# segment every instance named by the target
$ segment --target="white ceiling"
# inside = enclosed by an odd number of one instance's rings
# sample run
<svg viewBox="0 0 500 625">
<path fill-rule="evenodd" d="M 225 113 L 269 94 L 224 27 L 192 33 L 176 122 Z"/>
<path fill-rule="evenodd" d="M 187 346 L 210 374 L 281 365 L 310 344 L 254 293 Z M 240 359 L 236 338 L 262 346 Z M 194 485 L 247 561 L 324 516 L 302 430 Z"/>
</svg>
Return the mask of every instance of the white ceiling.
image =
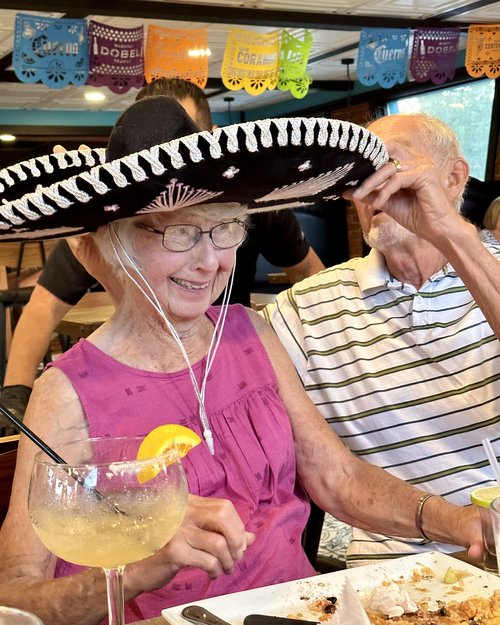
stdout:
<svg viewBox="0 0 500 625">
<path fill-rule="evenodd" d="M 200 7 L 226 7 L 223 23 L 191 21 L 177 21 L 92 14 L 87 17 L 110 24 L 130 27 L 143 24 L 145 28 L 151 23 L 176 28 L 189 28 L 206 26 L 212 55 L 209 60 L 209 77 L 219 78 L 227 34 L 229 30 L 232 11 L 241 10 L 248 12 L 248 24 L 243 25 L 240 14 L 236 25 L 260 32 L 270 32 L 277 27 L 277 22 L 270 26 L 258 26 L 260 11 L 275 12 L 280 11 L 304 18 L 295 20 L 298 25 L 310 24 L 312 15 L 316 24 L 324 17 L 327 28 L 311 28 L 314 41 L 308 71 L 315 81 L 346 80 L 346 67 L 340 60 L 345 57 L 356 59 L 356 51 L 362 22 L 365 17 L 367 26 L 370 19 L 386 19 L 388 27 L 395 18 L 407 20 L 410 27 L 416 20 L 448 18 L 464 25 L 481 22 L 500 23 L 500 1 L 487 4 L 488 0 L 470 1 L 456 0 L 317 0 L 313 3 L 315 14 L 310 14 L 311 3 L 306 0 L 220 0 L 216 3 L 205 0 L 183 0 L 182 5 L 196 5 Z M 90 110 L 120 111 L 133 101 L 136 90 L 120 96 L 103 87 L 107 99 L 102 103 L 90 104 L 83 97 L 84 91 L 90 87 L 67 87 L 61 90 L 52 89 L 42 84 L 25 84 L 18 82 L 0 82 L 0 121 L 2 109 L 28 110 L 32 109 L 81 111 Z M 294 98 L 289 93 L 276 90 L 255 97 L 240 91 L 220 94 L 210 99 L 212 111 L 227 111 L 228 105 L 224 98 L 232 95 L 235 99 L 231 104 L 232 110 L 242 110 L 265 106 Z M 18 11 L 62 17 L 61 2 L 57 5 L 60 12 L 43 13 L 32 8 L 33 2 L 26 4 L 21 0 L 16 3 L 16 9 L 0 8 L 0 60 L 12 52 L 13 29 L 15 15 Z M 336 16 L 352 20 L 354 25 L 344 24 L 337 29 L 331 25 Z M 136 0 L 133 4 L 137 7 L 155 5 L 161 9 L 162 2 Z M 285 25 L 292 34 L 301 35 L 302 27 Z M 350 77 L 356 79 L 355 62 L 350 69 Z M 105 14 L 106 1 L 99 4 Z M 464 31 L 461 47 L 465 46 L 466 35 Z M 329 54 L 333 55 L 321 60 L 314 59 Z M 309 93 L 315 93 L 314 81 Z M 0 7 L 11 5 L 0 1 Z M 303 102 L 307 107 L 307 96 Z"/>
</svg>

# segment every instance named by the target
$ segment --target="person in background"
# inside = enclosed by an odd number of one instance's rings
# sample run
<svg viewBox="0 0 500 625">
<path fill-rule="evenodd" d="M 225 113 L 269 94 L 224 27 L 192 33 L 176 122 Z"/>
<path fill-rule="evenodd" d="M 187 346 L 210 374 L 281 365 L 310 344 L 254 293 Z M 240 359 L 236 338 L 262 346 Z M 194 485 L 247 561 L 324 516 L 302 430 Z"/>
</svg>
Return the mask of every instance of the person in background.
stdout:
<svg viewBox="0 0 500 625">
<path fill-rule="evenodd" d="M 62 240 L 49 256 L 33 292 L 18 321 L 13 337 L 0 399 L 19 419 L 23 417 L 40 364 L 49 347 L 52 335 L 62 318 L 83 296 L 91 288 L 96 288 L 96 281 L 75 258 L 67 242 Z M 250 306 L 250 294 L 254 280 L 258 256 L 262 254 L 271 264 L 283 267 L 291 284 L 316 273 L 325 267 L 306 239 L 292 209 L 253 215 L 249 223 L 247 239 L 238 251 L 231 302 Z M 193 83 L 180 79 L 165 79 L 161 78 L 142 88 L 136 96 L 136 101 L 151 96 L 163 95 L 175 97 L 202 130 L 211 130 L 213 126 L 209 105 L 203 90 Z M 0 415 L 0 435 L 16 433 L 4 417 Z"/>
<path fill-rule="evenodd" d="M 495 237 L 496 241 L 500 243 L 500 196 L 491 202 L 487 209 L 483 219 L 483 224 L 485 229 L 486 229 Z"/>
<path fill-rule="evenodd" d="M 310 180 L 323 180 L 345 157 L 345 149 L 335 147 L 335 125 L 322 126 L 323 144 L 316 129 L 296 119 L 280 125 L 279 142 L 275 128 L 257 122 L 254 130 L 232 136 L 197 136 L 184 110 L 174 100 L 161 96 L 138 102 L 120 116 L 108 146 L 109 160 L 123 159 L 122 167 L 97 168 L 92 175 L 74 177 L 70 209 L 48 205 L 52 228 L 64 226 L 68 209 L 80 221 L 73 226 L 85 228 L 86 215 L 97 216 L 87 230 L 102 224 L 92 239 L 124 288 L 114 316 L 89 337 L 55 360 L 36 382 L 25 423 L 50 445 L 91 436 L 138 435 L 168 421 L 189 426 L 204 439 L 183 459 L 191 495 L 187 516 L 173 540 L 152 556 L 125 568 L 126 621 L 156 617 L 164 607 L 314 575 L 300 543 L 309 510 L 305 492 L 317 503 L 345 521 L 406 536 L 424 533 L 469 547 L 473 555 L 482 551 L 479 515 L 474 508 L 458 508 L 437 497 L 426 499 L 426 494 L 352 454 L 329 427 L 304 390 L 285 351 L 271 328 L 256 312 L 240 305 L 212 305 L 228 284 L 235 260 L 235 251 L 245 236 L 247 205 L 270 211 L 276 207 L 276 188 L 293 188 L 296 201 L 335 191 L 336 181 L 311 188 Z M 97 625 L 106 615 L 105 579 L 101 569 L 82 569 L 53 557 L 36 537 L 28 516 L 29 476 L 36 447 L 23 435 L 20 442 L 10 508 L 0 532 L 0 603 L 29 609 L 51 625 Z M 125 161 L 124 155 L 151 147 L 141 130 L 151 119 L 164 121 L 164 132 L 177 142 L 145 152 L 142 159 Z M 345 183 L 362 176 L 365 156 L 354 149 Z M 236 166 L 241 182 L 237 187 L 223 175 Z M 312 166 L 304 173 L 297 165 L 297 154 Z M 171 162 L 182 153 L 183 167 L 174 171 Z M 49 196 L 40 185 L 33 202 Z M 394 164 L 380 162 L 382 172 L 394 169 Z M 101 194 L 104 177 L 109 189 Z M 208 190 L 198 180 L 209 180 Z M 185 207 L 185 197 L 196 199 Z M 52 186 L 51 197 L 60 197 Z M 86 195 L 77 192 L 85 184 Z M 236 201 L 239 190 L 243 205 Z"/>
<path fill-rule="evenodd" d="M 495 483 L 480 441 L 489 436 L 500 454 L 500 244 L 489 241 L 458 213 L 469 170 L 454 133 L 438 119 L 422 114 L 384 116 L 368 127 L 385 142 L 396 163 L 388 180 L 381 180 L 378 172 L 372 178 L 381 185 L 379 193 L 362 185 L 352 196 L 367 244 L 372 248 L 368 256 L 334 266 L 284 291 L 263 311 L 290 355 L 307 393 L 339 436 L 357 456 L 458 505 L 467 505 L 472 488 Z M 452 551 L 452 546 L 424 538 L 408 540 L 354 528 L 347 554 L 347 563 L 354 565 L 426 550 Z M 404 221 L 403 216 L 412 211 L 413 219 Z"/>
</svg>

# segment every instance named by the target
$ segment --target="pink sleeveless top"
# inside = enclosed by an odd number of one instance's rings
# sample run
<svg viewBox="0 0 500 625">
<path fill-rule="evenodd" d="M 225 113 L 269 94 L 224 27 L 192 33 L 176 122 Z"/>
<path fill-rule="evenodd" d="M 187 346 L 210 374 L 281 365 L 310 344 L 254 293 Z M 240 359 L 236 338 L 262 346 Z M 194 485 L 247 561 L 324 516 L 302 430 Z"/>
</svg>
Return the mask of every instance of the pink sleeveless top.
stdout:
<svg viewBox="0 0 500 625">
<path fill-rule="evenodd" d="M 248 530 L 255 533 L 257 539 L 231 573 L 212 580 L 201 570 L 190 568 L 180 571 L 171 583 L 153 593 L 145 593 L 127 604 L 127 620 L 147 619 L 158 615 L 163 608 L 213 596 L 315 575 L 301 547 L 301 535 L 308 517 L 309 505 L 297 481 L 294 446 L 288 415 L 278 394 L 275 374 L 266 352 L 244 307 L 236 305 L 229 308 L 222 339 L 207 382 L 205 403 L 215 443 L 215 456 L 211 456 L 205 442 L 194 448 L 183 461 L 191 494 L 231 499 Z M 64 372 L 76 389 L 87 417 L 91 436 L 145 434 L 160 424 L 175 423 L 187 426 L 202 436 L 197 401 L 187 369 L 173 373 L 149 372 L 125 365 L 108 356 L 88 341 L 83 340 L 51 364 Z M 75 573 L 82 568 L 59 560 L 56 569 L 56 577 Z M 200 387 L 205 361 L 193 363 L 193 370 Z M 206 314 L 215 322 L 221 309 L 213 307 Z"/>
</svg>

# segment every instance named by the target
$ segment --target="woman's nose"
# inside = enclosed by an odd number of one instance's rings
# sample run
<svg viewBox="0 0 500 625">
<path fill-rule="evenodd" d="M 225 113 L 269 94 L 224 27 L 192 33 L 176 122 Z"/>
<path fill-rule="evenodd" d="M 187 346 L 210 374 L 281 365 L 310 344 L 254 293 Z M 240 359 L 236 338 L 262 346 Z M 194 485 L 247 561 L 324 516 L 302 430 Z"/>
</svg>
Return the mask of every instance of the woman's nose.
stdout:
<svg viewBox="0 0 500 625">
<path fill-rule="evenodd" d="M 208 266 L 210 267 L 218 265 L 217 249 L 212 242 L 208 233 L 203 233 L 197 243 L 192 249 L 193 252 L 197 261 L 205 267 Z"/>
</svg>

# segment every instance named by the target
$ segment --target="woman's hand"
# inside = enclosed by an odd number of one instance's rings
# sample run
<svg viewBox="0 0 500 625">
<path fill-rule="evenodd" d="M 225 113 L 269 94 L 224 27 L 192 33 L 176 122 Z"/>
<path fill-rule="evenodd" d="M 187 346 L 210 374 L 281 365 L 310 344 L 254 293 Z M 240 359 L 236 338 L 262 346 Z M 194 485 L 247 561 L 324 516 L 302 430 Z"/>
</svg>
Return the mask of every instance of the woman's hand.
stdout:
<svg viewBox="0 0 500 625">
<path fill-rule="evenodd" d="M 190 495 L 188 501 L 188 507 L 183 523 L 172 540 L 154 555 L 139 563 L 128 565 L 125 570 L 126 594 L 130 592 L 132 596 L 158 588 L 171 581 L 177 572 L 183 568 L 191 566 L 204 570 L 213 580 L 222 573 L 230 574 L 235 563 L 243 558 L 246 550 L 255 540 L 254 534 L 246 532 L 242 521 L 232 503 L 226 499 L 206 498 Z"/>
</svg>

